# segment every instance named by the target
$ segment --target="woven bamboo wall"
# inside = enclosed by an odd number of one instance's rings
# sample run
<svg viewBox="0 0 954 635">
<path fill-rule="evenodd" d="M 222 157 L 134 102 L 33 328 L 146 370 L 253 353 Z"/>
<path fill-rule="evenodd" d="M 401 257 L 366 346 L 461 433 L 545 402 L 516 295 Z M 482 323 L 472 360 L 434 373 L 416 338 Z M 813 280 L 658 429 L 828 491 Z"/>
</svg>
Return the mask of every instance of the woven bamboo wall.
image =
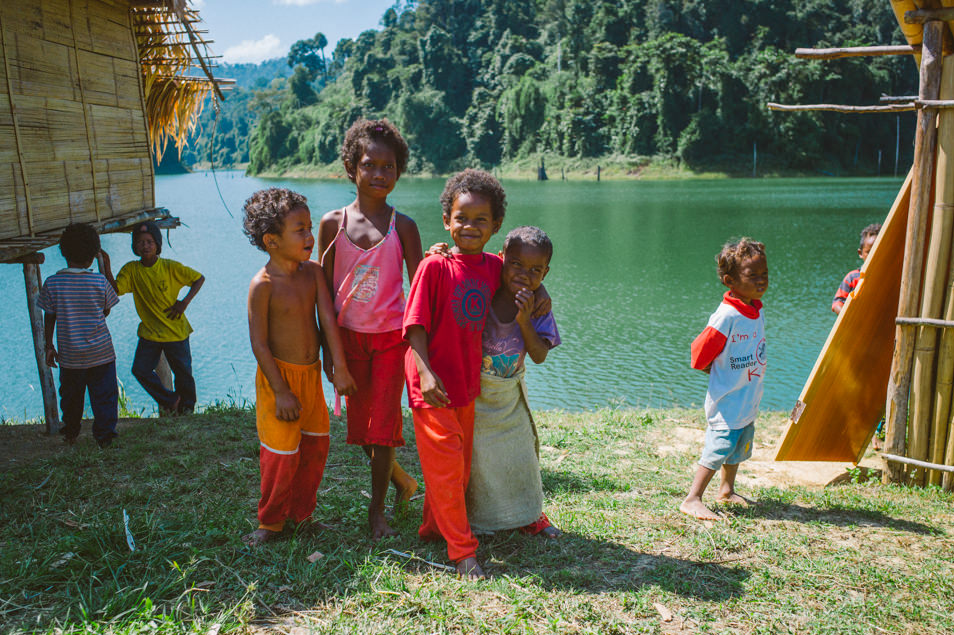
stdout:
<svg viewBox="0 0 954 635">
<path fill-rule="evenodd" d="M 128 2 L 113 0 L 1 0 L 0 5 L 0 217 L 0 239 L 13 239 L 64 228 L 68 223 L 103 220 L 154 206 L 153 169 L 147 136 L 137 49 L 131 27 Z"/>
</svg>

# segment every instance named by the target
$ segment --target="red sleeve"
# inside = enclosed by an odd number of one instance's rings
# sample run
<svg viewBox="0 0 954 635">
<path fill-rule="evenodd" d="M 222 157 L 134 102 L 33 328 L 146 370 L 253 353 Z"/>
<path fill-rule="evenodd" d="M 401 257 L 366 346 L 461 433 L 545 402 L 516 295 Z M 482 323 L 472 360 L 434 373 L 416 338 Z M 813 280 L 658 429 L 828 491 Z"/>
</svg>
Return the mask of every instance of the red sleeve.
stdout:
<svg viewBox="0 0 954 635">
<path fill-rule="evenodd" d="M 419 266 L 412 281 L 406 304 L 402 328 L 402 337 L 407 338 L 407 330 L 409 326 L 420 325 L 430 334 L 432 322 L 432 304 L 430 291 L 434 284 L 434 279 L 439 270 L 435 265 L 439 265 L 439 256 L 432 256 L 424 259 Z"/>
<path fill-rule="evenodd" d="M 691 368 L 702 370 L 710 366 L 715 359 L 723 350 L 727 341 L 727 337 L 722 333 L 710 326 L 707 326 L 704 331 L 695 338 L 691 345 Z"/>
</svg>

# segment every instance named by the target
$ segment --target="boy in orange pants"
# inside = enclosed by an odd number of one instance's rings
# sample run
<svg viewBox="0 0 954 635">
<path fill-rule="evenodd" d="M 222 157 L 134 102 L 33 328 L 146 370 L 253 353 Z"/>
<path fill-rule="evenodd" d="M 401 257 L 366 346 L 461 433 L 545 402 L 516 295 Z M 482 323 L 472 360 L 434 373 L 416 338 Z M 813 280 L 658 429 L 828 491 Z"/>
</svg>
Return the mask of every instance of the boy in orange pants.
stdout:
<svg viewBox="0 0 954 635">
<path fill-rule="evenodd" d="M 269 261 L 253 278 L 249 289 L 248 314 L 251 345 L 258 364 L 256 379 L 256 421 L 260 445 L 261 497 L 258 507 L 259 528 L 243 537 L 247 545 L 256 546 L 279 536 L 287 519 L 300 525 L 309 519 L 316 505 L 317 490 L 321 481 L 329 447 L 329 417 L 322 390 L 319 353 L 321 338 L 315 316 L 317 312 L 334 364 L 333 384 L 340 394 L 351 394 L 356 388 L 347 368 L 332 302 L 320 266 L 310 259 L 314 244 L 310 211 L 303 196 L 283 188 L 270 188 L 254 193 L 245 203 L 244 229 L 251 242 L 270 256 Z"/>
<path fill-rule="evenodd" d="M 484 171 L 466 170 L 449 179 L 441 197 L 444 227 L 450 232 L 454 245 L 448 257 L 430 256 L 420 264 L 412 282 L 404 317 L 403 330 L 410 347 L 405 359 L 405 370 L 425 488 L 423 521 L 418 533 L 425 538 L 443 538 L 447 541 L 449 558 L 455 562 L 460 575 L 475 578 L 484 577 L 476 558 L 477 541 L 470 528 L 465 503 L 473 440 L 474 402 L 480 390 L 481 337 L 490 302 L 500 283 L 502 263 L 498 256 L 482 251 L 485 245 L 500 228 L 505 212 L 505 194 L 497 179 Z"/>
</svg>

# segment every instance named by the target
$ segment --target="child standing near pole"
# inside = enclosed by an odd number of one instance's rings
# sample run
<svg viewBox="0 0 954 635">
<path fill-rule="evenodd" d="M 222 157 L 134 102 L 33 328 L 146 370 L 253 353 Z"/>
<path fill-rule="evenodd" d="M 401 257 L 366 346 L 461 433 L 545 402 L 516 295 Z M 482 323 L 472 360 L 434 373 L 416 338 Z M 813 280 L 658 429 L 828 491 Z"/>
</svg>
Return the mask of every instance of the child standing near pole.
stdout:
<svg viewBox="0 0 954 635">
<path fill-rule="evenodd" d="M 46 362 L 51 368 L 60 365 L 60 392 L 63 426 L 60 432 L 68 445 L 74 444 L 80 432 L 85 397 L 87 390 L 94 417 L 92 433 L 100 448 L 108 447 L 114 439 L 118 413 L 118 391 L 115 354 L 105 318 L 118 301 L 114 290 L 105 277 L 88 269 L 100 250 L 100 239 L 93 226 L 83 223 L 67 226 L 60 240 L 60 250 L 67 263 L 67 267 L 46 279 L 36 303 L 45 313 L 44 326 L 46 346 Z M 57 347 L 52 343 L 55 329 Z"/>
<path fill-rule="evenodd" d="M 342 394 L 350 394 L 355 388 L 348 371 L 331 301 L 320 266 L 310 259 L 314 245 L 311 216 L 304 197 L 287 189 L 270 188 L 254 193 L 245 203 L 244 229 L 251 242 L 269 255 L 269 261 L 251 280 L 248 303 L 249 330 L 252 349 L 258 364 L 256 376 L 256 422 L 260 445 L 261 497 L 258 506 L 258 528 L 242 538 L 249 546 L 257 546 L 279 536 L 287 519 L 298 525 L 307 522 L 316 506 L 316 494 L 322 478 L 329 447 L 329 416 L 322 389 L 319 353 L 323 336 L 334 362 L 333 385 Z M 322 331 L 316 321 L 316 308 Z"/>
<path fill-rule="evenodd" d="M 409 280 L 413 278 L 422 257 L 420 236 L 415 222 L 388 204 L 387 198 L 407 164 L 408 146 L 396 128 L 388 120 L 372 121 L 359 119 L 347 130 L 341 153 L 346 173 L 356 187 L 357 197 L 348 207 L 326 213 L 319 226 L 319 252 L 327 283 L 332 293 L 347 364 L 356 386 L 356 392 L 347 398 L 347 444 L 361 445 L 370 460 L 372 484 L 367 520 L 374 540 L 396 534 L 385 518 L 385 499 L 390 482 L 395 486 L 395 507 L 406 502 L 417 488 L 417 483 L 395 461 L 395 448 L 403 445 L 401 399 L 404 382 L 403 367 L 406 347 L 401 331 L 405 303 L 402 266 L 406 266 Z M 334 375 L 331 357 L 326 354 L 323 363 L 329 379 Z"/>
<path fill-rule="evenodd" d="M 156 400 L 160 413 L 187 414 L 193 412 L 196 402 L 196 389 L 192 371 L 192 360 L 189 337 L 193 329 L 185 316 L 185 311 L 204 283 L 204 276 L 197 271 L 176 261 L 160 257 L 162 249 L 162 237 L 158 225 L 151 220 L 135 225 L 132 234 L 132 250 L 141 260 L 126 263 L 113 281 L 108 256 L 104 255 L 104 273 L 120 296 L 132 292 L 137 313 L 141 321 L 138 330 L 139 340 L 133 362 L 132 373 L 151 397 Z M 170 391 L 162 385 L 155 368 L 164 353 L 174 377 L 174 390 Z M 183 287 L 189 287 L 189 292 L 180 300 L 177 296 Z"/>
<path fill-rule="evenodd" d="M 474 418 L 474 401 L 480 391 L 481 337 L 491 300 L 500 283 L 502 263 L 498 256 L 483 252 L 484 246 L 499 229 L 504 218 L 506 201 L 504 190 L 496 179 L 486 172 L 469 169 L 450 177 L 441 196 L 444 228 L 449 231 L 454 244 L 448 257 L 431 256 L 421 263 L 412 283 L 403 322 L 404 335 L 410 346 L 405 362 L 409 401 L 413 414 L 416 439 L 425 485 L 425 498 L 420 536 L 427 539 L 445 538 L 449 555 L 460 575 L 475 578 L 485 575 L 476 558 L 477 543 L 468 520 L 464 497 L 470 474 Z"/>
<path fill-rule="evenodd" d="M 746 237 L 735 242 L 727 243 L 716 258 L 720 280 L 728 288 L 718 309 L 710 316 L 707 327 L 691 344 L 691 367 L 709 373 L 709 385 L 705 401 L 705 411 L 708 422 L 702 454 L 689 493 L 680 506 L 680 512 L 705 520 L 714 520 L 720 518 L 702 503 L 702 495 L 715 473 L 721 469 L 721 484 L 716 500 L 721 503 L 748 504 L 746 500 L 736 493 L 734 486 L 739 464 L 751 457 L 755 422 L 761 397 L 766 366 L 766 343 L 761 298 L 768 287 L 768 271 L 764 245 Z"/>
</svg>

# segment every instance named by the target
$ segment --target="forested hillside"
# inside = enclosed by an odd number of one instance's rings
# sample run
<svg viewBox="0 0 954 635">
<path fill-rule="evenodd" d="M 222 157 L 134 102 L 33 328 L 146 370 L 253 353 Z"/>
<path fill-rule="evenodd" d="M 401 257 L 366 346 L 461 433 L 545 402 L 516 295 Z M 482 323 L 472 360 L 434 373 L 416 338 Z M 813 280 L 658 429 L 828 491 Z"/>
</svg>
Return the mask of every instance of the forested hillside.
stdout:
<svg viewBox="0 0 954 635">
<path fill-rule="evenodd" d="M 491 166 L 540 153 L 573 157 L 659 157 L 675 159 L 692 168 L 750 166 L 754 143 L 761 163 L 778 170 L 871 172 L 882 149 L 886 166 L 894 163 L 896 115 L 840 115 L 828 113 L 773 113 L 766 110 L 765 102 L 872 104 L 883 93 L 898 95 L 916 92 L 916 69 L 910 57 L 855 58 L 816 63 L 793 58 L 797 46 L 840 46 L 903 43 L 888 0 L 423 0 L 398 2 L 381 17 L 382 28 L 339 43 L 328 56 L 323 36 L 297 43 L 288 58 L 295 68 L 289 79 L 254 97 L 260 116 L 249 141 L 250 172 L 279 171 L 295 166 L 328 164 L 336 161 L 343 133 L 356 117 L 388 117 L 397 124 L 412 146 L 410 171 L 446 172 L 467 165 Z M 901 118 L 902 169 L 911 152 L 912 118 Z"/>
</svg>

